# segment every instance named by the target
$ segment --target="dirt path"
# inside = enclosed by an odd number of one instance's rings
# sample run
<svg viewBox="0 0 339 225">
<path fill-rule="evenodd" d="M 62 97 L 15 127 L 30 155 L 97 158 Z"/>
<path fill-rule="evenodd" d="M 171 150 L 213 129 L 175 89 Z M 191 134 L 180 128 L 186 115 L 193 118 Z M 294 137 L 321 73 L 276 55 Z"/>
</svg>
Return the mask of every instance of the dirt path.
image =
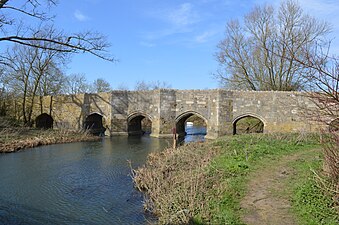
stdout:
<svg viewBox="0 0 339 225">
<path fill-rule="evenodd" d="M 304 158 L 306 152 L 300 152 L 298 153 L 286 156 L 280 159 L 275 163 L 269 166 L 259 170 L 252 174 L 247 188 L 248 192 L 241 202 L 241 207 L 245 210 L 245 215 L 241 218 L 246 224 L 257 225 L 290 225 L 297 224 L 293 216 L 290 211 L 291 205 L 286 194 L 276 194 L 287 189 L 285 187 L 287 179 L 295 174 L 295 171 L 289 167 L 289 162 Z"/>
</svg>

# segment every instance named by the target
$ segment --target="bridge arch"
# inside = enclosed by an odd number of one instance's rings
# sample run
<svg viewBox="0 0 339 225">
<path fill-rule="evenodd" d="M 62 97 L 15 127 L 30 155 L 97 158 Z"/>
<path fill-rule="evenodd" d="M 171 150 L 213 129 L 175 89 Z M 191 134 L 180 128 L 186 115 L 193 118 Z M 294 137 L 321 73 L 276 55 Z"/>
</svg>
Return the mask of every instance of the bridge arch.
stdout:
<svg viewBox="0 0 339 225">
<path fill-rule="evenodd" d="M 105 125 L 105 121 L 104 116 L 100 113 L 95 112 L 86 116 L 84 123 L 84 128 L 87 130 L 89 130 L 89 132 L 95 135 L 103 136 L 106 129 L 104 126 Z"/>
<path fill-rule="evenodd" d="M 148 134 L 152 133 L 152 127 L 153 129 L 152 122 L 152 118 L 149 114 L 142 112 L 138 111 L 130 114 L 127 118 L 127 126 L 128 135 L 139 135 Z"/>
<path fill-rule="evenodd" d="M 185 124 L 188 119 L 192 116 L 196 116 L 202 120 L 203 121 L 207 131 L 207 127 L 208 121 L 204 116 L 199 113 L 195 111 L 187 111 L 177 116 L 177 117 L 175 121 L 176 127 L 176 131 L 179 136 L 180 137 L 178 138 L 183 137 L 186 135 Z"/>
<path fill-rule="evenodd" d="M 262 117 L 261 116 L 254 113 L 245 113 L 241 115 L 240 115 L 233 119 L 232 123 L 233 127 L 233 135 L 241 133 L 263 133 L 266 125 L 266 120 Z M 243 122 L 239 124 L 238 123 L 239 121 Z"/>
<path fill-rule="evenodd" d="M 36 117 L 35 122 L 36 128 L 49 129 L 53 128 L 54 118 L 53 120 L 52 116 L 46 113 L 44 113 L 40 114 L 40 115 Z"/>
</svg>

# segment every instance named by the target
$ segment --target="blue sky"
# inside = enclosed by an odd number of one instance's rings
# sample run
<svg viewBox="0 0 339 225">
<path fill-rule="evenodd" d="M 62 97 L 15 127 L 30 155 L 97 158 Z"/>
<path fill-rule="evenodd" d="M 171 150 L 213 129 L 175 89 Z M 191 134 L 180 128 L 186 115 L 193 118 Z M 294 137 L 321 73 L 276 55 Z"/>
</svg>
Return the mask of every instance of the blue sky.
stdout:
<svg viewBox="0 0 339 225">
<path fill-rule="evenodd" d="M 267 3 L 278 5 L 278 0 L 267 1 L 263 0 L 201 0 L 189 1 L 169 0 L 165 1 L 151 0 L 69 0 L 60 2 L 55 11 L 57 16 L 55 20 L 56 26 L 68 31 L 92 30 L 102 33 L 108 37 L 108 41 L 112 44 L 110 51 L 120 62 L 114 63 L 107 62 L 87 54 L 75 55 L 67 70 L 67 74 L 76 73 L 85 74 L 88 80 L 92 81 L 97 78 L 103 78 L 110 82 L 113 88 L 123 85 L 130 89 L 134 88 L 136 81 L 164 81 L 178 89 L 195 89 L 218 88 L 218 83 L 211 75 L 219 68 L 214 56 L 217 50 L 216 46 L 224 35 L 224 27 L 228 20 L 238 18 L 240 19 L 257 4 Z M 299 0 L 300 5 L 309 13 L 316 17 L 331 22 L 333 26 L 333 38 L 339 34 L 339 0 Z M 339 52 L 339 40 L 333 39 L 333 52 Z"/>
</svg>

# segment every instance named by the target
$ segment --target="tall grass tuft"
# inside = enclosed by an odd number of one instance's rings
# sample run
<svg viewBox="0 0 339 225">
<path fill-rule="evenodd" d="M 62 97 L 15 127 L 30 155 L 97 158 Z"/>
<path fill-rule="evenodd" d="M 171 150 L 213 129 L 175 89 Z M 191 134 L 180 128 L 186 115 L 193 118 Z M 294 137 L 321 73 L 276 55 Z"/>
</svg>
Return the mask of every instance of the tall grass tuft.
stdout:
<svg viewBox="0 0 339 225">
<path fill-rule="evenodd" d="M 335 131 L 328 134 L 323 135 L 321 140 L 323 148 L 324 156 L 324 170 L 325 174 L 329 179 L 322 178 L 322 177 L 317 175 L 318 185 L 323 189 L 327 191 L 332 197 L 337 208 L 339 213 L 339 131 Z"/>
</svg>

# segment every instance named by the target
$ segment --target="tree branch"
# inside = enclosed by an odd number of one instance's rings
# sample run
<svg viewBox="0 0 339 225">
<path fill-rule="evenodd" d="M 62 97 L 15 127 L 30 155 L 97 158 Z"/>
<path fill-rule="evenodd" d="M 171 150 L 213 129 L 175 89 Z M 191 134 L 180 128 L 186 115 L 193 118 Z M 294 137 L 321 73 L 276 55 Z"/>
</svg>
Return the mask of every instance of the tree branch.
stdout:
<svg viewBox="0 0 339 225">
<path fill-rule="evenodd" d="M 52 50 L 62 52 L 72 53 L 87 52 L 102 59 L 113 62 L 116 60 L 105 55 L 100 52 L 105 52 L 105 49 L 109 47 L 109 44 L 102 40 L 105 38 L 102 36 L 89 36 L 93 34 L 88 32 L 84 34 L 78 34 L 74 36 L 71 36 L 66 39 L 66 37 L 61 36 L 54 38 L 29 37 L 16 36 L 0 37 L 0 41 L 7 41 L 27 46 L 34 47 L 42 49 Z M 46 45 L 46 43 L 56 44 L 54 45 Z M 42 42 L 42 44 L 38 43 Z"/>
<path fill-rule="evenodd" d="M 105 37 L 97 33 L 91 32 L 86 32 L 69 35 L 66 34 L 61 31 L 57 31 L 54 27 L 47 26 L 42 28 L 38 27 L 34 32 L 32 29 L 30 34 L 20 32 L 22 26 L 28 30 L 30 30 L 29 26 L 25 26 L 24 24 L 16 24 L 17 20 L 3 13 L 0 16 L 0 27 L 6 36 L 2 37 L 0 35 L 0 42 L 3 41 L 10 42 L 35 48 L 51 50 L 68 53 L 81 53 L 86 52 L 100 58 L 111 62 L 115 61 L 114 57 L 109 56 L 107 50 L 110 46 Z M 18 6 L 8 5 L 9 0 L 0 0 L 0 9 L 6 9 L 13 10 L 21 14 L 36 18 L 42 22 L 51 20 L 53 17 L 48 17 L 46 11 L 46 6 L 57 5 L 57 0 L 44 0 L 45 3 L 41 3 L 43 0 L 26 0 L 22 6 Z M 16 25 L 15 29 L 17 30 L 15 34 L 10 34 L 9 30 L 6 30 L 4 25 Z M 51 36 L 41 35 L 41 30 L 44 29 L 48 33 L 53 33 Z"/>
</svg>

